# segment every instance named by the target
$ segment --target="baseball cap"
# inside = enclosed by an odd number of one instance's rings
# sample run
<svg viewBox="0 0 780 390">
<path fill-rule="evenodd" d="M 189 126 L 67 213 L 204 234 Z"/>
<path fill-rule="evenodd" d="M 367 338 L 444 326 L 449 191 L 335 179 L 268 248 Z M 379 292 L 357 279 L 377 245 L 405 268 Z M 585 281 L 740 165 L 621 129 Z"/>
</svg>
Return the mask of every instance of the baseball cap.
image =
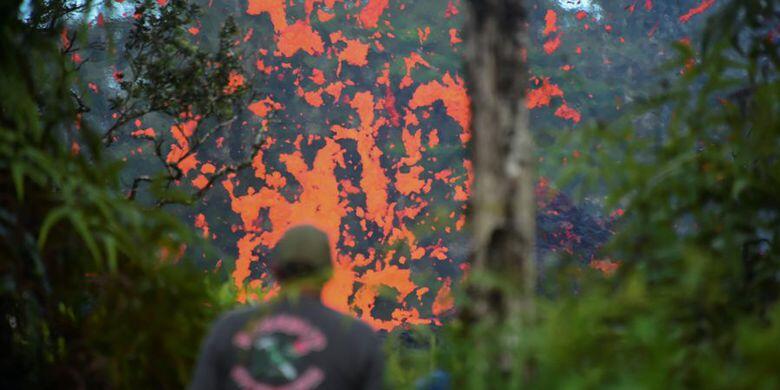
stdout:
<svg viewBox="0 0 780 390">
<path fill-rule="evenodd" d="M 273 250 L 272 256 L 274 263 L 272 268 L 277 278 L 288 279 L 298 276 L 306 276 L 331 267 L 331 256 L 330 243 L 326 233 L 310 225 L 298 225 L 286 231 Z"/>
</svg>

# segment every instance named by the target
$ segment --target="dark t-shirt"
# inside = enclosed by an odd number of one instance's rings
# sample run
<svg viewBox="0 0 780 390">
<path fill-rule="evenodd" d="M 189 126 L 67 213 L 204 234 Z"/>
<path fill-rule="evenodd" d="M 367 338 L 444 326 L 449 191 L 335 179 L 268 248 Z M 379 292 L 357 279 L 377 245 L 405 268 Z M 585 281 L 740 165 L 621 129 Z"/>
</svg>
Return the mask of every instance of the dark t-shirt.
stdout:
<svg viewBox="0 0 780 390">
<path fill-rule="evenodd" d="M 382 389 L 383 361 L 378 338 L 367 325 L 325 307 L 316 299 L 302 298 L 294 302 L 287 300 L 263 307 L 244 308 L 226 314 L 216 321 L 204 342 L 191 386 L 191 390 L 220 389 L 286 390 L 311 389 Z"/>
</svg>

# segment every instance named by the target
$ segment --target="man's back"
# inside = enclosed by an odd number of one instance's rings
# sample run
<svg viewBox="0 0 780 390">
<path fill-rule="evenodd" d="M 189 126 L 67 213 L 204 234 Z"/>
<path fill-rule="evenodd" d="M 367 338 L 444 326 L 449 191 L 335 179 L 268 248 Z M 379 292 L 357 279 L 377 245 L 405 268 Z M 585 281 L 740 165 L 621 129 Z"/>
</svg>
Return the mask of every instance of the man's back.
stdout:
<svg viewBox="0 0 780 390">
<path fill-rule="evenodd" d="M 191 388 L 195 390 L 212 389 L 377 389 L 382 387 L 382 363 L 379 339 L 367 325 L 329 309 L 315 299 L 303 297 L 297 300 L 283 300 L 265 307 L 256 307 L 237 310 L 229 313 L 216 322 L 204 344 Z"/>
</svg>

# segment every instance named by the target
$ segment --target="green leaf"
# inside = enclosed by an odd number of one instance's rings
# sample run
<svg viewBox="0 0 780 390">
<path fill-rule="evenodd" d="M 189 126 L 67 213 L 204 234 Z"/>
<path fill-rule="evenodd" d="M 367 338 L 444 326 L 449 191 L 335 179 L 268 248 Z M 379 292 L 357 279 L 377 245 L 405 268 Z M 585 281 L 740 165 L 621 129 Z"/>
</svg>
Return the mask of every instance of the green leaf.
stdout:
<svg viewBox="0 0 780 390">
<path fill-rule="evenodd" d="M 18 199 L 21 201 L 24 199 L 24 167 L 22 163 L 17 162 L 11 166 L 11 168 L 14 185 Z"/>
<path fill-rule="evenodd" d="M 73 212 L 68 214 L 69 219 L 76 230 L 83 240 L 95 261 L 100 262 L 102 259 L 101 253 L 94 239 L 82 214 L 78 212 Z"/>
<path fill-rule="evenodd" d="M 103 239 L 104 245 L 106 249 L 107 261 L 109 271 L 113 273 L 117 271 L 118 266 L 117 255 L 117 244 L 116 240 L 113 235 L 109 234 L 104 236 Z"/>
<path fill-rule="evenodd" d="M 71 212 L 69 208 L 65 206 L 54 209 L 49 212 L 43 221 L 38 237 L 38 248 L 43 249 L 47 240 L 49 232 L 54 225 L 61 219 L 67 215 Z"/>
<path fill-rule="evenodd" d="M 749 180 L 745 178 L 738 178 L 734 183 L 732 189 L 731 196 L 736 200 L 739 198 L 742 193 L 750 184 Z"/>
</svg>

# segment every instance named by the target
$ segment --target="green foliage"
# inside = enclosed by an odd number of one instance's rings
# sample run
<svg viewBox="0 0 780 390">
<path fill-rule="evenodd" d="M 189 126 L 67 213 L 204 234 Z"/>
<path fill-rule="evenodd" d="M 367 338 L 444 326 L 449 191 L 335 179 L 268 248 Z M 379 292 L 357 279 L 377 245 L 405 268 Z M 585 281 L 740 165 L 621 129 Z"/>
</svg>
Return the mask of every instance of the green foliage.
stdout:
<svg viewBox="0 0 780 390">
<path fill-rule="evenodd" d="M 133 7 L 133 17 L 112 18 L 102 27 L 93 27 L 84 34 L 89 44 L 81 51 L 94 60 L 78 73 L 79 81 L 92 80 L 95 91 L 104 90 L 108 94 L 102 99 L 87 92 L 90 102 L 83 105 L 88 112 L 83 119 L 100 130 L 108 151 L 117 158 L 126 159 L 141 149 L 145 150 L 143 157 L 131 158 L 120 175 L 131 198 L 160 206 L 172 204 L 191 204 L 201 199 L 214 183 L 226 174 L 236 172 L 248 166 L 262 137 L 257 135 L 243 160 L 222 167 L 203 188 L 180 185 L 188 173 L 180 167 L 199 153 L 219 154 L 214 145 L 217 139 L 223 137 L 244 112 L 252 88 L 245 79 L 241 58 L 245 55 L 238 47 L 240 41 L 239 30 L 232 16 L 225 17 L 214 40 L 196 41 L 191 32 L 203 13 L 200 7 L 186 0 L 171 0 L 162 5 L 154 0 L 133 0 L 126 4 Z M 119 42 L 124 50 L 106 56 L 105 42 Z M 135 122 L 157 129 L 151 134 L 133 134 Z M 185 123 L 179 131 L 161 130 Z M 104 70 L 114 67 L 114 75 L 108 76 Z M 109 116 L 113 119 L 110 125 L 104 124 Z"/>
<path fill-rule="evenodd" d="M 231 74 L 241 75 L 241 68 L 235 52 L 238 29 L 232 18 L 228 18 L 220 30 L 218 47 L 213 52 L 207 47 L 201 47 L 191 40 L 187 27 L 192 25 L 201 12 L 200 8 L 183 0 L 172 0 L 162 8 L 153 0 L 138 0 L 135 17 L 125 42 L 124 53 L 130 74 L 122 75 L 120 83 L 121 93 L 112 100 L 112 106 L 119 111 L 119 120 L 121 124 L 154 112 L 161 113 L 176 118 L 185 113 L 224 120 L 234 115 L 237 103 L 243 103 L 241 97 L 246 88 L 244 84 L 229 88 Z"/>
<path fill-rule="evenodd" d="M 237 28 L 231 19 L 223 29 L 220 41 L 219 57 L 209 58 L 208 53 L 199 51 L 196 45 L 190 41 L 185 27 L 192 23 L 199 10 L 196 6 L 180 2 L 175 2 L 169 7 L 160 8 L 160 16 L 144 11 L 143 7 L 138 10 L 140 17 L 136 19 L 127 42 L 126 51 L 133 54 L 131 60 L 131 68 L 137 75 L 137 88 L 143 92 L 142 97 L 152 105 L 160 108 L 171 107 L 170 116 L 193 109 L 197 112 L 206 112 L 215 111 L 207 104 L 220 105 L 231 96 L 221 93 L 228 84 L 229 72 L 239 70 L 236 63 L 221 64 L 233 55 L 229 50 L 236 45 L 229 41 L 235 38 Z M 182 87 L 187 89 L 161 91 L 154 87 L 161 84 L 169 88 Z M 193 78 L 197 77 L 198 84 L 187 83 L 185 77 Z M 201 101 L 203 94 L 214 94 L 207 100 Z M 191 107 L 192 102 L 205 105 L 205 107 Z M 169 79 L 177 81 L 177 85 L 170 85 Z M 219 84 L 211 85 L 206 82 L 213 81 Z M 144 57 L 153 56 L 154 62 Z"/>
<path fill-rule="evenodd" d="M 582 129 L 565 141 L 583 147 L 583 157 L 570 167 L 570 177 L 581 179 L 584 173 L 597 176 L 585 178 L 607 191 L 610 206 L 626 208 L 626 214 L 604 256 L 622 264 L 616 274 L 607 278 L 594 271 L 567 266 L 546 270 L 553 298 L 539 299 L 533 308 L 521 308 L 505 316 L 472 306 L 467 295 L 460 300 L 462 315 L 444 328 L 438 348 L 429 354 L 396 350 L 390 360 L 395 370 L 436 360 L 436 365 L 450 372 L 456 388 L 773 388 L 780 386 L 780 349 L 776 348 L 780 327 L 780 308 L 778 304 L 780 264 L 780 88 L 777 38 L 769 32 L 778 23 L 776 1 L 730 1 L 710 20 L 700 54 L 684 44 L 676 45 L 680 58 L 667 69 L 682 75 L 661 94 L 611 126 Z M 512 285 L 511 276 L 471 275 L 471 283 L 496 292 L 495 299 L 511 299 L 521 293 Z M 636 130 L 643 115 L 654 110 L 668 112 L 669 121 L 649 136 Z M 405 376 L 392 372 L 388 376 L 396 387 L 411 387 Z"/>
<path fill-rule="evenodd" d="M 210 276 L 192 266 L 181 254 L 189 246 L 204 245 L 177 218 L 162 211 L 144 208 L 121 193 L 118 176 L 122 166 L 103 156 L 101 137 L 83 123 L 78 127 L 80 105 L 72 90 L 76 68 L 58 44 L 64 15 L 74 11 L 70 2 L 34 2 L 27 23 L 18 19 L 19 1 L 1 6 L 0 19 L 0 145 L 0 306 L 2 310 L 0 348 L 4 351 L 0 371 L 4 386 L 11 388 L 182 388 L 187 382 L 204 329 L 227 300 Z M 80 152 L 73 151 L 69 141 L 76 130 L 83 141 Z"/>
</svg>

